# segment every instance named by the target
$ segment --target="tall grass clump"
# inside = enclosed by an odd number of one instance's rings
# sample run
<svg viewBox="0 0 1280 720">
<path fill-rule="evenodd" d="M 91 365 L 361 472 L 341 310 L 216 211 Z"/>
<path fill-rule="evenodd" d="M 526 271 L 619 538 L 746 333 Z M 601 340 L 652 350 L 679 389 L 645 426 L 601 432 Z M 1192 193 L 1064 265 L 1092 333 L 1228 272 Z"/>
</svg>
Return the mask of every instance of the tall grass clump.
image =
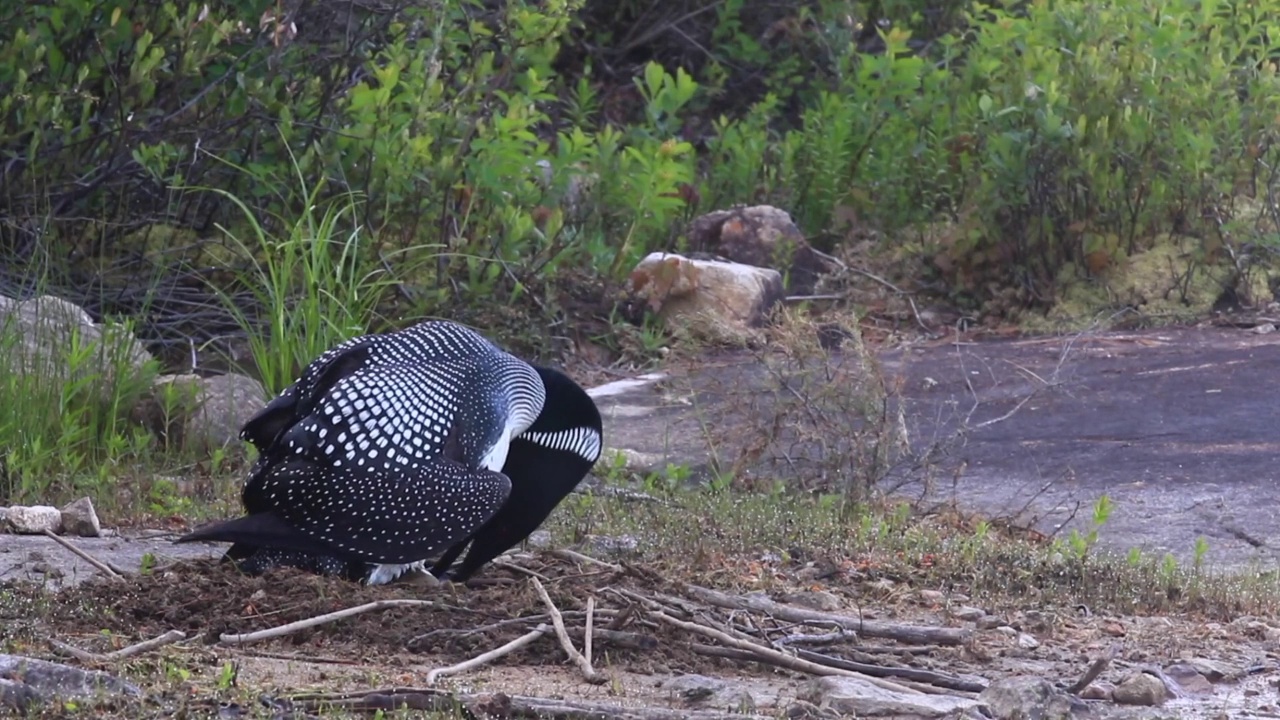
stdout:
<svg viewBox="0 0 1280 720">
<path fill-rule="evenodd" d="M 310 184 L 295 164 L 298 213 L 291 217 L 275 214 L 264 224 L 246 202 L 225 190 L 210 187 L 208 191 L 225 198 L 241 211 L 241 222 L 234 227 L 218 225 L 238 255 L 236 285 L 249 291 L 250 307 L 244 307 L 223 287 L 213 286 L 246 335 L 256 374 L 269 393 L 276 394 L 292 383 L 312 360 L 341 342 L 369 331 L 378 318 L 378 309 L 395 282 L 383 265 L 372 235 L 362 223 L 360 197 L 352 191 L 325 195 L 325 182 Z"/>
<path fill-rule="evenodd" d="M 1 298 L 8 305 L 6 319 L 0 322 L 0 502 L 50 502 L 79 493 L 102 498 L 110 495 L 119 475 L 151 456 L 153 437 L 130 417 L 133 410 L 150 391 L 158 365 L 141 351 L 128 324 L 102 325 L 100 338 L 78 325 L 80 310 L 47 295 L 23 303 Z"/>
</svg>

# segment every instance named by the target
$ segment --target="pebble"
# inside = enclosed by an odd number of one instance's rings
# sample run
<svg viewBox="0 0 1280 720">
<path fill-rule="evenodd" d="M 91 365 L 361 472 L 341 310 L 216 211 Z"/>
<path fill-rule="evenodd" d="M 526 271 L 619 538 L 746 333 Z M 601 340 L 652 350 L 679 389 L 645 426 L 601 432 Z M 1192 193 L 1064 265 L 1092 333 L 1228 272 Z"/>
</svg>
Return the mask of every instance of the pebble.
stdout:
<svg viewBox="0 0 1280 720">
<path fill-rule="evenodd" d="M 1104 681 L 1095 681 L 1085 688 L 1079 694 L 1079 698 L 1087 700 L 1110 700 L 1115 686 Z"/>
<path fill-rule="evenodd" d="M 921 601 L 928 604 L 940 604 L 946 601 L 946 596 L 943 592 L 935 590 L 926 589 L 924 590 L 920 590 L 918 594 Z"/>
<path fill-rule="evenodd" d="M 1029 634 L 1025 633 L 1019 633 L 1017 637 L 1017 643 L 1020 648 L 1030 650 L 1040 647 L 1040 643 L 1036 638 Z"/>
<path fill-rule="evenodd" d="M 976 619 L 976 627 L 981 630 L 989 630 L 998 628 L 1002 626 L 1007 626 L 1005 619 L 997 616 L 987 615 Z"/>
<path fill-rule="evenodd" d="M 1135 673 L 1124 680 L 1112 691 L 1112 700 L 1119 704 L 1142 706 L 1156 706 L 1164 702 L 1167 697 L 1167 691 L 1163 682 L 1159 679 L 1146 673 Z"/>
<path fill-rule="evenodd" d="M 959 606 L 950 610 L 950 614 L 955 618 L 964 621 L 977 621 L 986 616 L 986 612 L 982 609 L 970 606 Z"/>
</svg>

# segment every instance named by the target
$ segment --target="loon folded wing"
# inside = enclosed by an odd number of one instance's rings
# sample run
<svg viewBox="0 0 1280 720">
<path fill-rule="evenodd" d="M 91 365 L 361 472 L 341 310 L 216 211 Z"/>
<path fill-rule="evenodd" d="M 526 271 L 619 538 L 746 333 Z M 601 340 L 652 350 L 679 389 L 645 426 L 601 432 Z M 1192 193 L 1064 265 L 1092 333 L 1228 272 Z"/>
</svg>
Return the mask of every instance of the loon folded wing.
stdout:
<svg viewBox="0 0 1280 720">
<path fill-rule="evenodd" d="M 288 460 L 272 467 L 263 474 L 262 489 L 277 515 L 294 528 L 342 555 L 376 563 L 413 563 L 472 533 L 496 513 L 509 496 L 511 485 L 506 475 L 482 469 L 471 469 L 439 456 L 414 468 L 397 467 L 393 472 L 379 467 L 323 466 L 304 459 Z"/>
<path fill-rule="evenodd" d="M 370 361 L 373 349 L 379 340 L 378 336 L 363 336 L 348 341 L 324 353 L 308 366 L 300 379 L 286 389 L 247 421 L 241 430 L 240 437 L 254 445 L 261 452 L 267 451 L 294 423 L 312 413 L 332 387 L 346 377 L 358 371 Z"/>
</svg>

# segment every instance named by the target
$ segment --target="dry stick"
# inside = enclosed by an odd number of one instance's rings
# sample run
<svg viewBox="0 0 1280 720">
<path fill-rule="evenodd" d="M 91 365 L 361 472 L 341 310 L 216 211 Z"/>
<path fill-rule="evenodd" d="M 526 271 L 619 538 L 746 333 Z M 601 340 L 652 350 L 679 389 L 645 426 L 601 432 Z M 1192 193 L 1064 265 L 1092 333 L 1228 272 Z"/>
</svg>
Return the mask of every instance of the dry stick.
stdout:
<svg viewBox="0 0 1280 720">
<path fill-rule="evenodd" d="M 219 642 L 226 645 L 250 643 L 282 636 L 371 611 L 402 607 L 431 607 L 435 605 L 434 601 L 410 599 L 386 599 L 301 620 L 277 627 L 245 634 L 225 633 L 220 636 Z"/>
<path fill-rule="evenodd" d="M 622 566 L 597 559 L 577 552 L 569 549 L 554 549 L 550 552 L 554 556 L 571 561 L 592 564 L 609 569 L 616 572 L 620 572 L 623 570 Z"/>
<path fill-rule="evenodd" d="M 755 662 L 780 667 L 785 667 L 773 659 L 763 657 L 749 651 L 710 645 L 692 644 L 688 646 L 697 654 L 743 661 Z M 976 697 L 978 693 L 970 692 L 949 690 L 927 683 L 904 679 L 900 677 L 893 677 L 892 681 L 909 690 L 924 694 L 972 698 Z M 859 674 L 859 679 L 867 679 Z"/>
<path fill-rule="evenodd" d="M 878 637 L 919 644 L 962 645 L 971 633 L 965 629 L 899 624 L 873 621 L 842 615 L 811 610 L 779 603 L 762 596 L 736 596 L 693 585 L 687 585 L 686 590 L 690 595 L 704 602 L 726 609 L 746 610 L 763 613 L 788 622 L 797 622 L 827 624 L 853 631 L 864 637 Z"/>
<path fill-rule="evenodd" d="M 60 545 L 71 552 L 95 567 L 105 575 L 117 581 L 122 581 L 124 578 L 110 567 L 87 552 L 79 548 L 51 531 L 47 529 L 43 531 L 46 536 L 52 539 Z"/>
<path fill-rule="evenodd" d="M 562 616 L 559 610 L 554 604 L 542 583 L 535 577 L 531 577 L 531 581 L 548 610 L 557 636 L 563 649 L 568 656 L 579 668 L 583 677 L 588 683 L 601 684 L 607 680 L 595 671 L 586 657 L 577 651 L 568 635 Z"/>
<path fill-rule="evenodd" d="M 517 573 L 523 574 L 549 582 L 552 580 L 547 576 L 530 569 L 499 558 L 491 561 L 490 564 L 496 567 L 506 568 Z"/>
<path fill-rule="evenodd" d="M 683 621 L 659 611 L 653 614 L 656 618 L 683 630 L 713 638 L 732 648 L 748 651 L 762 661 L 788 669 L 819 676 L 834 675 L 856 677 L 884 689 L 907 694 L 920 694 L 919 692 L 899 684 L 852 671 L 830 667 L 807 661 L 757 643 L 737 638 L 725 632 L 694 623 Z"/>
<path fill-rule="evenodd" d="M 280 698 L 290 704 L 292 710 L 313 711 L 325 709 L 371 710 L 407 709 L 425 711 L 451 712 L 460 706 L 471 715 L 478 717 L 554 717 L 563 720 L 768 720 L 768 716 L 707 710 L 675 709 L 656 707 L 627 707 L 589 701 L 552 699 L 497 693 L 475 694 L 452 694 L 431 688 L 386 688 L 381 689 L 341 693 L 300 695 Z"/>
<path fill-rule="evenodd" d="M 595 600 L 594 595 L 590 595 L 587 602 L 586 617 L 584 635 L 584 649 L 583 653 L 587 667 L 592 666 L 595 604 Z"/>
<path fill-rule="evenodd" d="M 157 637 L 130 645 L 120 649 L 103 654 L 91 653 L 55 640 L 49 640 L 49 644 L 56 649 L 63 651 L 82 661 L 100 663 L 124 659 L 185 639 L 187 634 L 177 630 L 171 630 Z"/>
<path fill-rule="evenodd" d="M 1120 644 L 1113 644 L 1107 651 L 1093 661 L 1083 676 L 1074 684 L 1066 691 L 1073 695 L 1077 695 L 1090 685 L 1110 664 L 1120 650 Z"/>
<path fill-rule="evenodd" d="M 923 683 L 946 689 L 974 693 L 979 693 L 986 689 L 987 683 L 939 672 L 900 666 L 868 664 L 831 656 L 804 649 L 796 649 L 796 656 L 819 664 L 853 671 L 878 677 L 894 677 Z"/>
<path fill-rule="evenodd" d="M 427 674 L 426 681 L 428 685 L 433 685 L 438 678 L 442 676 L 460 673 L 478 667 L 508 654 L 532 642 L 547 633 L 551 629 L 545 624 L 539 624 L 534 630 L 502 646 L 484 653 L 466 661 L 450 666 L 433 669 Z"/>
</svg>

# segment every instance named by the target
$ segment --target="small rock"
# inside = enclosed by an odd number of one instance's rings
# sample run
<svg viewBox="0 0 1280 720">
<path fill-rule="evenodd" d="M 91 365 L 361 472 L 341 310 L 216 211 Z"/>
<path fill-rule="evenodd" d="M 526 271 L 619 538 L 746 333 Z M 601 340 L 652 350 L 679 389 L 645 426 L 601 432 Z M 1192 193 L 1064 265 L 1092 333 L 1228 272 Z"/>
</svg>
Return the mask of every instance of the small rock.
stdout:
<svg viewBox="0 0 1280 720">
<path fill-rule="evenodd" d="M 664 689 L 678 696 L 685 701 L 690 703 L 705 701 L 718 692 L 727 687 L 727 682 L 718 678 L 695 674 L 687 674 L 672 678 L 663 684 Z"/>
<path fill-rule="evenodd" d="M 940 604 L 946 601 L 946 596 L 944 592 L 928 589 L 920 590 L 918 594 L 921 601 L 927 604 Z"/>
<path fill-rule="evenodd" d="M 986 616 L 985 611 L 979 608 L 968 606 L 958 606 L 950 610 L 950 615 L 955 618 L 964 621 L 976 622 Z"/>
<path fill-rule="evenodd" d="M 1023 720 L 1040 719 L 1045 720 L 1087 715 L 1090 709 L 1084 702 L 1055 687 L 1047 679 L 1031 676 L 1015 676 L 998 679 L 980 693 L 978 699 L 987 706 L 991 716 L 998 720 Z"/>
<path fill-rule="evenodd" d="M 775 207 L 763 205 L 751 207 L 738 206 L 709 213 L 692 221 L 687 232 L 690 248 L 699 252 L 710 252 L 734 262 L 763 267 L 775 267 L 785 270 L 789 291 L 793 294 L 806 294 L 813 291 L 819 277 L 834 268 L 832 263 L 814 251 L 788 212 Z"/>
<path fill-rule="evenodd" d="M 149 396 L 132 409 L 131 418 L 149 428 L 157 437 L 165 438 L 170 445 L 204 453 L 228 447 L 239 447 L 239 431 L 261 406 L 268 395 L 260 382 L 243 375 L 228 373 L 209 377 L 193 374 L 171 375 L 156 377 Z"/>
<path fill-rule="evenodd" d="M 1106 634 L 1115 637 L 1122 637 L 1127 634 L 1127 630 L 1122 623 L 1114 621 L 1107 621 L 1102 623 L 1100 629 Z"/>
<path fill-rule="evenodd" d="M 591 535 L 586 538 L 588 553 L 605 557 L 619 558 L 632 555 L 638 550 L 639 542 L 634 536 L 628 535 L 613 536 L 601 535 Z"/>
<path fill-rule="evenodd" d="M 56 533 L 61 532 L 62 517 L 61 513 L 57 508 L 49 506 L 14 506 L 9 508 L 6 519 L 9 525 L 16 534 L 43 534 L 46 530 Z"/>
<path fill-rule="evenodd" d="M 746 681 L 729 680 L 696 674 L 686 674 L 669 679 L 661 684 L 664 689 L 690 704 L 702 704 L 720 708 L 731 708 L 738 711 L 754 709 L 758 703 L 752 684 Z M 767 700 L 762 695 L 760 702 Z"/>
<path fill-rule="evenodd" d="M 63 532 L 82 537 L 98 537 L 101 533 L 100 521 L 90 498 L 86 496 L 74 501 L 61 509 L 61 521 Z"/>
<path fill-rule="evenodd" d="M 1079 692 L 1079 697 L 1086 700 L 1102 700 L 1106 701 L 1111 700 L 1115 685 L 1104 681 L 1095 681 Z"/>
<path fill-rule="evenodd" d="M 1251 331 L 1252 333 L 1261 335 L 1275 332 L 1276 326 L 1271 323 L 1265 323 L 1254 327 Z"/>
<path fill-rule="evenodd" d="M 747 330 L 762 325 L 770 311 L 784 296 L 781 274 L 776 270 L 729 262 L 693 259 L 679 255 L 656 252 L 645 257 L 630 274 L 630 292 L 636 299 L 644 302 L 670 326 L 714 339 L 743 342 L 752 334 Z"/>
<path fill-rule="evenodd" d="M 1036 638 L 1029 634 L 1025 633 L 1019 633 L 1017 636 L 1017 644 L 1019 648 L 1030 650 L 1036 649 L 1040 647 L 1040 643 Z"/>
<path fill-rule="evenodd" d="M 987 615 L 976 619 L 976 627 L 980 630 L 991 630 L 1005 625 L 1005 619 L 995 616 Z"/>
<path fill-rule="evenodd" d="M 971 699 L 948 695 L 914 694 L 901 693 L 885 689 L 859 678 L 840 676 L 828 676 L 815 679 L 806 684 L 798 694 L 801 699 L 834 711 L 842 716 L 855 717 L 884 715 L 934 718 L 955 714 L 977 706 L 979 702 Z"/>
<path fill-rule="evenodd" d="M 1269 631 L 1274 630 L 1268 623 L 1260 621 L 1250 621 L 1245 626 L 1246 633 L 1251 637 L 1258 639 L 1265 639 Z"/>
<path fill-rule="evenodd" d="M 839 597 L 829 591 L 803 591 L 784 595 L 779 598 L 782 602 L 798 605 L 820 611 L 831 612 L 841 609 L 843 605 Z"/>
<path fill-rule="evenodd" d="M 552 547 L 552 536 L 550 532 L 544 529 L 539 529 L 531 533 L 528 537 L 526 541 L 529 547 L 535 549 L 548 549 Z"/>
<path fill-rule="evenodd" d="M 887 593 L 893 590 L 896 586 L 895 581 L 887 578 L 877 578 L 879 579 L 865 583 L 864 587 L 866 591 L 874 593 Z"/>
<path fill-rule="evenodd" d="M 1165 673 L 1184 691 L 1191 694 L 1207 694 L 1213 692 L 1212 682 L 1188 663 L 1175 663 L 1165 668 Z"/>
<path fill-rule="evenodd" d="M 1010 638 L 1016 638 L 1020 633 L 1013 627 L 1006 625 L 1001 625 L 994 628 L 995 631 Z"/>
<path fill-rule="evenodd" d="M 53 566 L 46 562 L 38 562 L 30 566 L 30 571 L 43 575 L 48 579 L 60 579 L 65 577 L 63 571 L 58 568 Z"/>
<path fill-rule="evenodd" d="M 1241 669 L 1232 665 L 1214 660 L 1202 658 L 1193 658 L 1182 661 L 1211 682 L 1216 683 L 1226 679 L 1235 678 L 1241 673 Z"/>
<path fill-rule="evenodd" d="M 1156 706 L 1162 704 L 1167 697 L 1167 690 L 1163 682 L 1158 678 L 1146 673 L 1135 673 L 1124 680 L 1112 691 L 1112 700 L 1119 704 L 1142 706 Z"/>
</svg>

